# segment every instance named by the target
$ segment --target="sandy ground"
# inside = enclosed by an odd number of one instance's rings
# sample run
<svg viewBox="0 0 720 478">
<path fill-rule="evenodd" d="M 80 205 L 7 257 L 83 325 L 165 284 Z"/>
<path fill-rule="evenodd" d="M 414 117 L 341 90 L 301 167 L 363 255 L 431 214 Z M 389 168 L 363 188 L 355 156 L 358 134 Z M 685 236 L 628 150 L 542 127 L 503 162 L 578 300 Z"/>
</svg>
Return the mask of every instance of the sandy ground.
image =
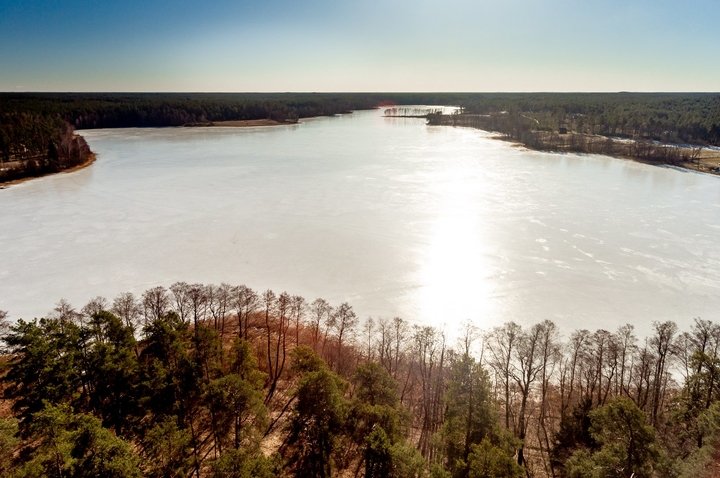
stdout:
<svg viewBox="0 0 720 478">
<path fill-rule="evenodd" d="M 292 124 L 296 124 L 297 122 L 290 121 L 282 122 L 270 119 L 258 119 L 254 120 L 246 120 L 224 121 L 220 121 L 210 122 L 201 126 L 222 127 L 246 127 L 269 126 L 276 126 Z"/>
<path fill-rule="evenodd" d="M 687 163 L 683 164 L 683 167 L 708 173 L 720 175 L 720 151 L 709 149 L 703 149 L 698 160 L 698 163 Z"/>
</svg>

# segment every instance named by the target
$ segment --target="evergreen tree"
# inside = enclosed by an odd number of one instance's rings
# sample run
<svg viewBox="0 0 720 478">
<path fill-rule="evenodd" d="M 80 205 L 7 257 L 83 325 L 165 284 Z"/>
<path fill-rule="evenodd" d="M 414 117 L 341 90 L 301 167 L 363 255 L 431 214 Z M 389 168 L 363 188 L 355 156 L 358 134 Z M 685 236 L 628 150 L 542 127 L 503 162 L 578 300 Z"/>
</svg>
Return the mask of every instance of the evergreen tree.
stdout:
<svg viewBox="0 0 720 478">
<path fill-rule="evenodd" d="M 193 466 L 190 433 L 185 430 L 178 429 L 176 417 L 168 417 L 143 434 L 141 438 L 144 471 L 143 475 L 149 478 L 179 478 L 189 476 Z"/>
<path fill-rule="evenodd" d="M 590 413 L 590 434 L 600 447 L 593 453 L 583 450 L 575 453 L 568 461 L 565 467 L 568 478 L 649 478 L 653 476 L 653 466 L 659 456 L 655 443 L 655 431 L 648 423 L 645 415 L 629 398 L 619 397 Z"/>
<path fill-rule="evenodd" d="M 108 478 L 129 478 L 142 476 L 139 467 L 139 460 L 127 443 L 102 426 L 99 420 L 91 415 L 83 414 L 75 414 L 66 406 L 49 406 L 36 413 L 30 430 L 31 442 L 31 449 L 26 451 L 16 474 L 19 478 L 44 476 L 50 478 L 93 478 L 102 476 Z"/>
<path fill-rule="evenodd" d="M 397 394 L 397 383 L 382 366 L 374 362 L 358 366 L 353 377 L 355 388 L 355 396 L 351 403 L 347 424 L 349 434 L 357 444 L 364 448 L 365 478 L 383 477 L 412 476 L 407 474 L 399 475 L 399 468 L 404 468 L 403 473 L 409 473 L 412 465 L 406 466 L 402 463 L 412 463 L 418 453 L 414 448 L 404 446 L 405 425 L 409 419 L 407 412 L 401 407 Z M 399 452 L 408 456 L 398 456 Z"/>
<path fill-rule="evenodd" d="M 224 453 L 216 460 L 212 464 L 212 478 L 274 478 L 278 476 L 280 472 L 277 459 L 269 458 L 264 456 L 257 451 L 252 452 L 247 449 L 233 449 Z"/>
<path fill-rule="evenodd" d="M 79 399 L 84 382 L 81 372 L 83 368 L 81 329 L 73 323 L 58 319 L 36 319 L 29 322 L 20 320 L 14 325 L 10 327 L 10 331 L 4 338 L 12 354 L 9 364 L 9 370 L 3 379 L 8 385 L 5 391 L 6 397 L 13 400 L 13 410 L 20 421 L 21 433 L 26 436 L 34 418 L 34 414 L 42 410 L 46 402 L 51 404 L 72 403 Z"/>
<path fill-rule="evenodd" d="M 89 400 L 90 409 L 103 418 L 103 425 L 113 428 L 118 435 L 132 425 L 133 418 L 140 413 L 137 389 L 139 382 L 139 367 L 135 351 L 135 341 L 131 328 L 127 327 L 117 316 L 105 311 L 100 311 L 92 316 L 88 326 L 91 341 L 85 353 L 87 383 L 90 389 Z"/>
<path fill-rule="evenodd" d="M 17 420 L 13 418 L 0 418 L 0 477 L 9 477 L 13 468 L 13 455 L 20 442 L 19 438 L 17 437 L 18 431 L 18 427 Z"/>
<path fill-rule="evenodd" d="M 468 478 L 470 469 L 469 457 L 473 445 L 481 443 L 483 439 L 491 436 L 496 429 L 496 420 L 490 399 L 487 372 L 467 353 L 455 358 L 452 363 L 446 402 L 445 424 L 442 430 L 445 450 L 446 464 L 453 477 Z"/>
<path fill-rule="evenodd" d="M 523 468 L 519 466 L 513 456 L 514 451 L 516 444 L 511 437 L 507 436 L 499 445 L 494 445 L 488 437 L 482 439 L 481 443 L 472 445 L 472 450 L 468 458 L 469 464 L 469 478 L 519 478 L 523 476 Z"/>
<path fill-rule="evenodd" d="M 341 434 L 347 411 L 347 405 L 343 397 L 343 391 L 346 385 L 340 377 L 323 366 L 320 370 L 307 372 L 301 380 L 296 393 L 296 403 L 289 431 L 288 444 L 292 447 L 289 460 L 296 477 L 325 478 L 332 476 L 333 466 L 333 454 L 338 436 Z"/>
<path fill-rule="evenodd" d="M 213 432 L 217 446 L 220 451 L 228 446 L 236 449 L 250 440 L 260 438 L 256 435 L 260 428 L 264 426 L 266 419 L 266 410 L 263 400 L 263 388 L 264 376 L 257 368 L 257 363 L 252 355 L 248 343 L 240 339 L 235 345 L 236 359 L 232 367 L 238 373 L 231 373 L 210 382 L 205 393 L 205 404 L 210 410 Z"/>
</svg>

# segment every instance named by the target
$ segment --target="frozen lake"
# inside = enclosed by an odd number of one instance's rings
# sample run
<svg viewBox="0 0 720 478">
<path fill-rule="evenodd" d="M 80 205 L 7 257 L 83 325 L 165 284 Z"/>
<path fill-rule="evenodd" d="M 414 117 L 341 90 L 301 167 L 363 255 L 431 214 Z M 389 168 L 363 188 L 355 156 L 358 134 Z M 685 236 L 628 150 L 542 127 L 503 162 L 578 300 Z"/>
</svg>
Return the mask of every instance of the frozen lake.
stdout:
<svg viewBox="0 0 720 478">
<path fill-rule="evenodd" d="M 486 328 L 511 319 L 525 324 L 554 319 L 565 332 L 577 328 L 615 328 L 629 321 L 644 335 L 653 320 L 673 320 L 686 325 L 696 316 L 718 321 L 720 313 L 720 178 L 597 156 L 562 155 L 529 151 L 492 138 L 479 130 L 426 126 L 422 119 L 383 119 L 381 111 L 365 111 L 339 117 L 311 119 L 292 126 L 253 128 L 183 128 L 92 130 L 82 132 L 99 159 L 82 171 L 43 178 L 0 190 L 0 309 L 8 310 L 11 318 L 44 316 L 61 297 L 79 308 L 96 294 L 111 298 L 122 291 L 136 292 L 177 281 L 245 284 L 259 291 L 269 288 L 313 298 L 320 296 L 335 304 L 348 300 L 360 316 L 395 316 L 454 329 L 466 319 Z"/>
</svg>

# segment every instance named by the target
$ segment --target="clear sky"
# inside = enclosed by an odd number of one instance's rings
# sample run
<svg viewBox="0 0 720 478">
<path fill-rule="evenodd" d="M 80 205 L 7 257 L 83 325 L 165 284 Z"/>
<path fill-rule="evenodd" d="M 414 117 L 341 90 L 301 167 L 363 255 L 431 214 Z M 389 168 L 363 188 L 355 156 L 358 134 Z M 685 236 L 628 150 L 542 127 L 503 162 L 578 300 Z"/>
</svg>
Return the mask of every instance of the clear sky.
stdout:
<svg viewBox="0 0 720 478">
<path fill-rule="evenodd" d="M 623 91 L 720 91 L 720 0 L 297 0 L 112 0 L 0 0 L 0 91 Z"/>
</svg>

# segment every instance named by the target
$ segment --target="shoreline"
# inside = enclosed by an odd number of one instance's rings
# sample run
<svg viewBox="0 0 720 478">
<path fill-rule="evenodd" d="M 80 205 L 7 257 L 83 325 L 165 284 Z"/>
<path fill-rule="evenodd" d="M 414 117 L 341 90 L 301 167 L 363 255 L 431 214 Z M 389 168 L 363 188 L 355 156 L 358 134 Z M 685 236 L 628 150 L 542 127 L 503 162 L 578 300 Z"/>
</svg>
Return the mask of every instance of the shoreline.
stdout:
<svg viewBox="0 0 720 478">
<path fill-rule="evenodd" d="M 539 144 L 535 146 L 518 138 L 514 138 L 505 133 L 471 124 L 459 124 L 452 122 L 429 123 L 444 126 L 456 126 L 477 129 L 493 134 L 492 138 L 508 142 L 516 146 L 542 152 L 586 154 L 599 154 L 618 159 L 629 160 L 654 166 L 674 168 L 680 171 L 694 172 L 720 176 L 720 149 L 714 149 L 704 146 L 661 144 L 655 146 L 662 148 L 670 148 L 689 156 L 695 149 L 700 151 L 693 160 L 672 161 L 643 158 L 611 151 L 599 151 L 585 150 L 576 146 L 578 138 L 583 144 L 611 144 L 611 148 L 639 144 L 633 140 L 584 133 L 568 132 L 562 135 L 549 133 L 535 132 L 534 140 Z M 235 128 L 283 126 L 300 124 L 298 120 L 279 121 L 266 118 L 265 119 L 233 120 L 186 124 L 182 127 L 231 127 Z M 59 174 L 72 173 L 90 166 L 96 161 L 97 157 L 92 151 L 85 162 L 57 172 L 35 176 L 31 176 L 0 182 L 0 190 L 32 180 Z M 547 139 L 552 136 L 555 141 L 559 136 L 562 140 L 562 147 L 556 140 L 554 145 Z M 406 117 L 430 119 L 426 116 L 399 116 Z"/>
<path fill-rule="evenodd" d="M 293 120 L 279 121 L 265 118 L 267 119 L 236 120 L 215 121 L 200 123 L 189 123 L 182 126 L 186 127 L 253 127 L 276 126 L 294 125 L 299 124 L 299 120 Z"/>
<path fill-rule="evenodd" d="M 649 165 L 676 169 L 680 171 L 702 173 L 720 177 L 720 151 L 704 145 L 681 145 L 610 137 L 601 135 L 569 131 L 565 133 L 531 130 L 517 138 L 505 132 L 486 127 L 482 124 L 473 124 L 472 120 L 466 123 L 460 118 L 445 117 L 428 119 L 428 125 L 464 127 L 482 130 L 492 134 L 492 138 L 512 143 L 517 146 L 534 151 L 559 153 L 598 154 L 618 159 L 629 160 Z M 492 118 L 489 114 L 483 118 Z"/>
<path fill-rule="evenodd" d="M 0 181 L 0 190 L 5 189 L 32 180 L 61 174 L 72 173 L 90 166 L 96 161 L 97 157 L 95 153 L 90 153 L 87 160 L 80 164 L 75 165 L 69 168 L 65 169 L 59 171 L 38 176 L 31 176 L 15 179 L 8 181 Z"/>
<path fill-rule="evenodd" d="M 252 127 L 286 126 L 299 124 L 299 120 L 293 120 L 279 121 L 265 118 L 267 119 L 237 120 L 219 121 L 203 123 L 191 123 L 183 125 L 183 127 L 231 127 L 235 128 Z M 97 157 L 95 153 L 91 152 L 86 161 L 63 170 L 35 176 L 30 176 L 4 181 L 0 180 L 0 190 L 5 189 L 29 181 L 59 174 L 72 173 L 90 166 L 96 161 Z"/>
<path fill-rule="evenodd" d="M 183 125 L 183 127 L 231 127 L 235 128 L 280 126 L 295 125 L 299 124 L 298 120 L 279 121 L 270 119 L 255 119 L 253 120 L 237 120 L 219 121 L 203 123 L 194 123 Z M 97 157 L 95 153 L 91 152 L 85 162 L 60 171 L 36 176 L 31 176 L 5 181 L 0 180 L 0 190 L 5 189 L 29 181 L 59 174 L 72 173 L 90 166 L 96 161 Z"/>
<path fill-rule="evenodd" d="M 509 142 L 516 146 L 525 148 L 532 151 L 545 152 L 560 154 L 570 153 L 579 154 L 594 154 L 606 156 L 613 158 L 632 161 L 653 166 L 671 168 L 684 172 L 693 172 L 707 174 L 715 176 L 720 176 L 720 152 L 713 152 L 705 147 L 700 145 L 696 146 L 701 149 L 700 155 L 695 162 L 687 161 L 673 162 L 634 157 L 630 155 L 616 154 L 568 149 L 547 147 L 533 147 L 519 140 L 508 137 L 499 132 L 483 130 L 494 134 L 493 139 Z M 610 137 L 598 135 L 592 135 L 598 138 L 602 138 L 603 141 L 611 141 L 616 145 L 627 144 L 626 141 L 614 139 Z M 668 144 L 663 146 L 676 148 L 680 151 L 689 153 L 693 148 L 682 146 L 677 146 Z M 585 134 L 568 133 L 568 136 L 576 135 L 581 136 Z"/>
</svg>

